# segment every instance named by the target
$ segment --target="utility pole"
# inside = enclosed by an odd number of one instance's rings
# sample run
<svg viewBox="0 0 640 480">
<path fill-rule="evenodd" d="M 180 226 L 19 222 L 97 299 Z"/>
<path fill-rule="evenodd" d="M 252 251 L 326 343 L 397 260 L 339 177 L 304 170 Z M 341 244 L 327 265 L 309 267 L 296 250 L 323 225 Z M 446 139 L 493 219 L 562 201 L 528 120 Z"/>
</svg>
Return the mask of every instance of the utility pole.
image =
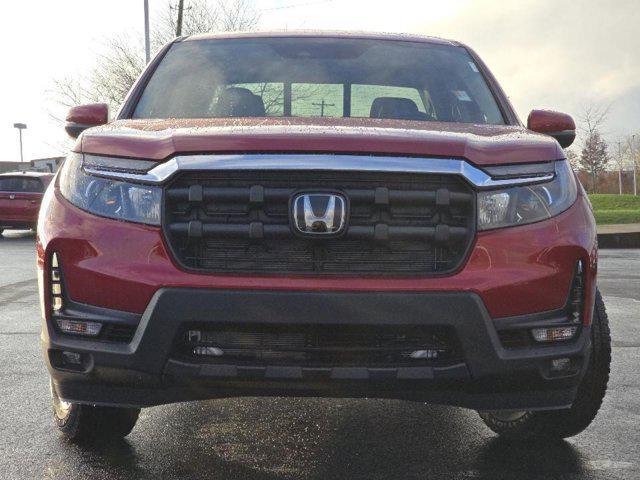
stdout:
<svg viewBox="0 0 640 480">
<path fill-rule="evenodd" d="M 150 44 L 149 21 L 149 5 L 148 0 L 144 0 L 144 17 L 145 39 L 145 56 L 147 65 L 150 61 Z"/>
<path fill-rule="evenodd" d="M 23 147 L 22 134 L 22 130 L 26 129 L 27 125 L 23 123 L 14 123 L 14 128 L 18 129 L 19 135 L 19 142 L 20 160 L 21 164 L 24 161 L 23 156 Z"/>
<path fill-rule="evenodd" d="M 323 99 L 321 103 L 312 103 L 313 106 L 319 106 L 321 109 L 321 117 L 325 117 L 324 116 L 325 107 L 331 107 L 336 105 L 334 104 L 330 104 L 326 103 L 324 99 Z"/>
<path fill-rule="evenodd" d="M 633 171 L 633 194 L 637 196 L 637 181 L 636 177 L 637 173 L 637 159 L 635 149 L 635 135 L 636 134 L 632 135 L 631 150 L 632 163 Z"/>
<path fill-rule="evenodd" d="M 622 161 L 621 146 L 621 142 L 618 142 L 618 161 L 619 167 L 618 171 L 619 187 L 619 195 L 622 195 Z"/>
<path fill-rule="evenodd" d="M 176 37 L 180 37 L 182 34 L 183 13 L 184 7 L 184 0 L 179 0 L 178 7 L 177 25 L 176 30 Z"/>
</svg>

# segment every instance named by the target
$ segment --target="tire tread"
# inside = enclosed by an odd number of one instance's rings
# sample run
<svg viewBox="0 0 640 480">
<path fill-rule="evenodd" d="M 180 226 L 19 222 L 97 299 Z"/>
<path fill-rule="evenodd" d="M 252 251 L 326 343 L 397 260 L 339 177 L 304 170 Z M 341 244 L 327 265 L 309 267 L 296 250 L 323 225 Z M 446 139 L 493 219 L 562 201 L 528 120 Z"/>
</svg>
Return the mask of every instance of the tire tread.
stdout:
<svg viewBox="0 0 640 480">
<path fill-rule="evenodd" d="M 479 413 L 486 425 L 493 431 L 501 436 L 514 440 L 522 440 L 548 438 L 564 438 L 574 436 L 586 429 L 592 422 L 596 416 L 602 404 L 606 392 L 610 374 L 611 352 L 611 335 L 607 312 L 599 290 L 596 290 L 596 294 L 592 327 L 592 350 L 587 371 L 578 388 L 575 400 L 571 408 L 551 411 L 527 412 L 521 417 L 512 421 L 506 421 L 500 420 L 490 411 Z"/>
</svg>

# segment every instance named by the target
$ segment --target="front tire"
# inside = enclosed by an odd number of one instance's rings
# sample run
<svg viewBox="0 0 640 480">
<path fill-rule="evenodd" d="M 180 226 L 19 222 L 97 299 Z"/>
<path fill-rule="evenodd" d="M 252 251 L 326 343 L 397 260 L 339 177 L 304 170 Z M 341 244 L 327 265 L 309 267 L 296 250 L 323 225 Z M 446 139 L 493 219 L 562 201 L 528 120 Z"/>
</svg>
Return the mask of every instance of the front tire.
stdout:
<svg viewBox="0 0 640 480">
<path fill-rule="evenodd" d="M 611 344 L 610 331 L 607 313 L 600 292 L 596 290 L 596 296 L 591 330 L 592 334 L 592 350 L 587 371 L 578 388 L 575 400 L 571 408 L 551 411 L 521 411 L 517 412 L 495 411 L 478 412 L 480 416 L 488 427 L 501 436 L 514 440 L 546 439 L 553 438 L 557 439 L 574 436 L 587 428 L 595 417 L 601 405 L 606 392 L 610 372 L 611 354 Z"/>
<path fill-rule="evenodd" d="M 123 438 L 131 432 L 137 421 L 141 409 L 94 406 L 64 402 L 58 395 L 52 382 L 51 385 L 54 422 L 59 431 L 67 438 L 75 443 L 84 444 L 98 443 Z"/>
</svg>

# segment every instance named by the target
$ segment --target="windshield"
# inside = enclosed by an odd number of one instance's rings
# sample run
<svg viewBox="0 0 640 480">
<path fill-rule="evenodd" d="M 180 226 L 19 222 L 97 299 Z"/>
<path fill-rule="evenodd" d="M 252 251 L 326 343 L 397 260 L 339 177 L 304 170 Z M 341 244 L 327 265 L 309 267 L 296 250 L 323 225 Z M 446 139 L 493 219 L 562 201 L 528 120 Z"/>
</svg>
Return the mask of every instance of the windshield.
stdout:
<svg viewBox="0 0 640 480">
<path fill-rule="evenodd" d="M 490 124 L 504 124 L 504 118 L 483 76 L 466 49 L 456 46 L 414 42 L 323 38 L 252 38 L 248 39 L 205 40 L 185 41 L 174 44 L 160 63 L 150 79 L 133 114 L 133 118 L 214 118 L 237 117 L 349 117 Z"/>
</svg>

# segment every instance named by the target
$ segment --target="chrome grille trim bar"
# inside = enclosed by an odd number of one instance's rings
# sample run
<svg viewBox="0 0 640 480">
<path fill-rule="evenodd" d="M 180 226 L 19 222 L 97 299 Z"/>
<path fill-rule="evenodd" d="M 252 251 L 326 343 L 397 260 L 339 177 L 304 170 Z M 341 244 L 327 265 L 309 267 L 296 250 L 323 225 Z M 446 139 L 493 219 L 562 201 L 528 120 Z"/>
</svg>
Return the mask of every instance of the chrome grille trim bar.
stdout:
<svg viewBox="0 0 640 480">
<path fill-rule="evenodd" d="M 158 165 L 145 173 L 119 172 L 85 166 L 85 171 L 89 174 L 128 181 L 162 185 L 179 171 L 210 170 L 311 170 L 398 172 L 424 174 L 443 174 L 460 175 L 477 189 L 489 189 L 550 181 L 555 177 L 555 173 L 537 174 L 515 178 L 494 178 L 484 171 L 463 160 L 443 158 L 429 158 L 390 156 L 311 154 L 228 154 L 218 155 L 207 154 L 203 155 L 180 155 Z"/>
</svg>

